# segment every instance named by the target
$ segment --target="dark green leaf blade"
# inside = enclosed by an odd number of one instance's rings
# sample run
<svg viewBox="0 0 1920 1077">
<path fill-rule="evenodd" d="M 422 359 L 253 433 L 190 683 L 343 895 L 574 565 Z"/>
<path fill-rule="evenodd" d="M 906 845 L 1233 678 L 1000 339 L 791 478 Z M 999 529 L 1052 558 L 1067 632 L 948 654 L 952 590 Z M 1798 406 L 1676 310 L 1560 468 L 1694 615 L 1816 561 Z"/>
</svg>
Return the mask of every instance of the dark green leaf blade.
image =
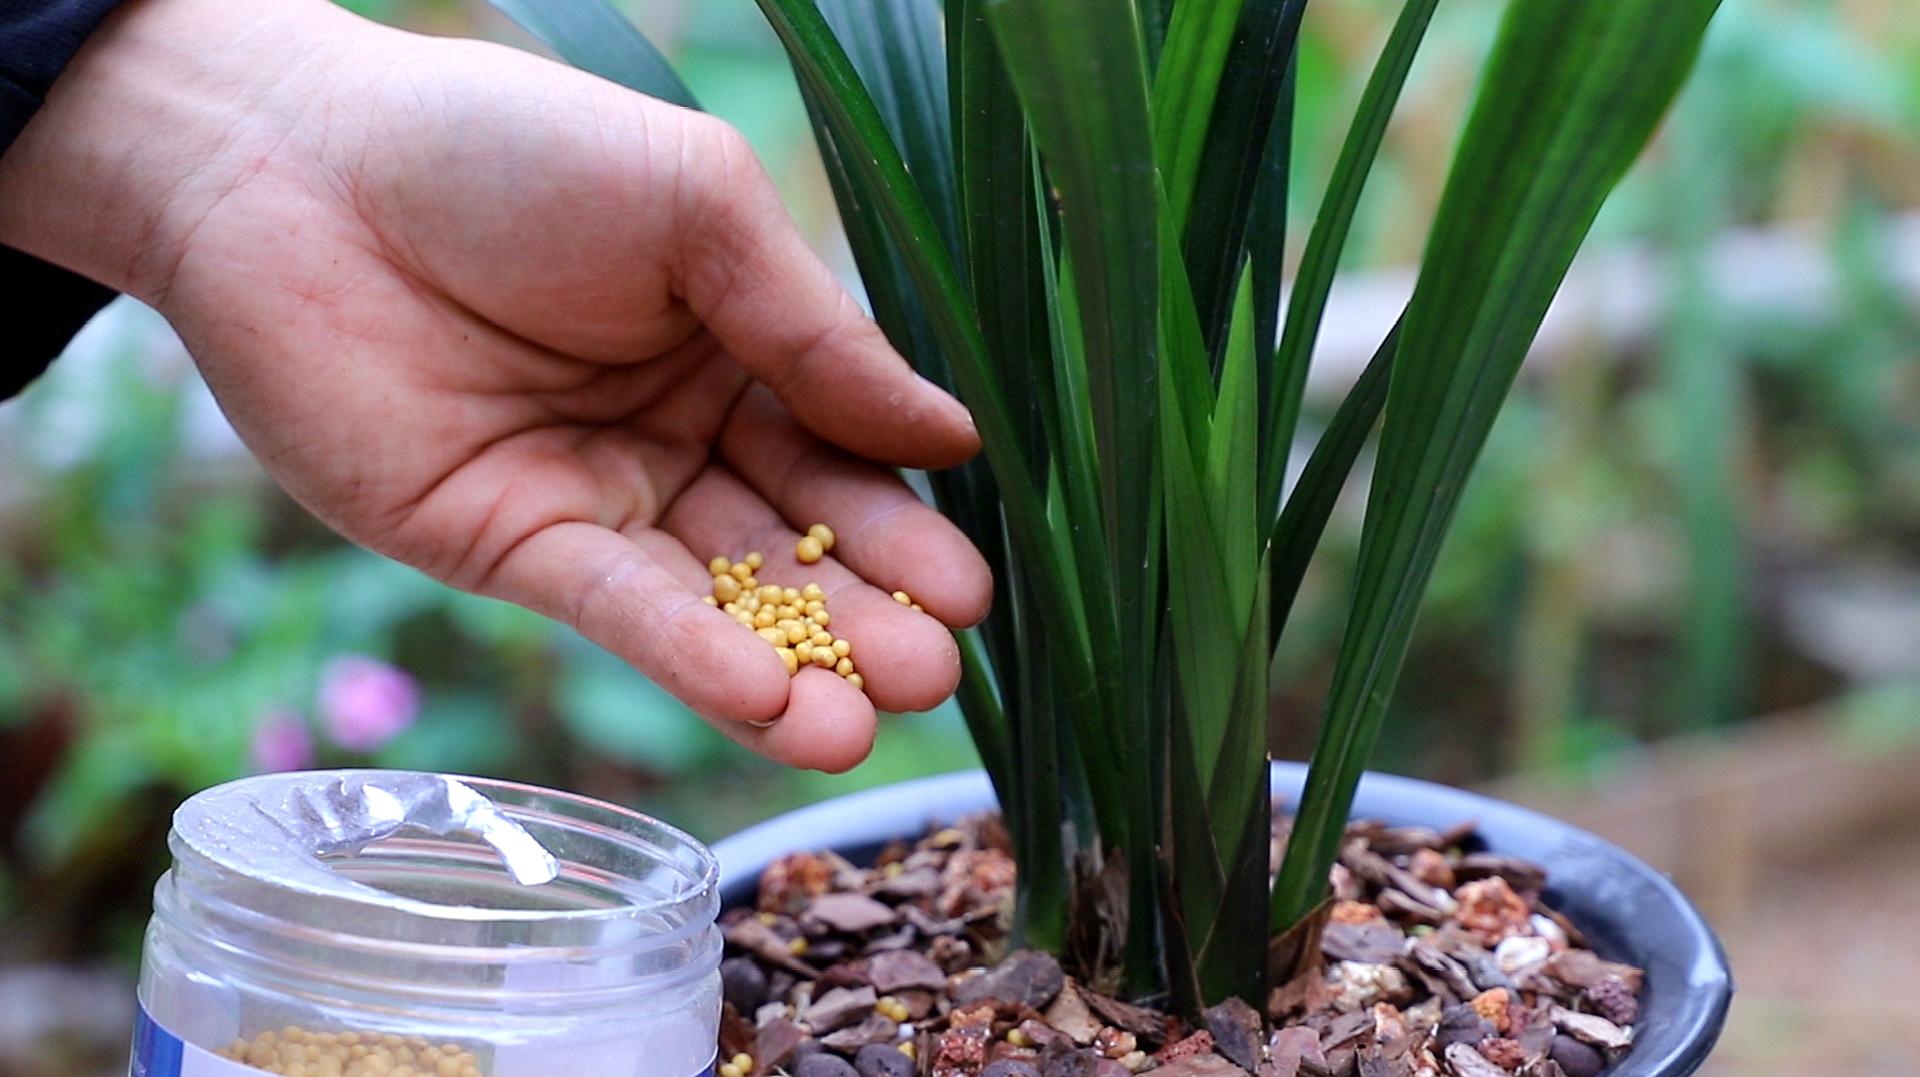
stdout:
<svg viewBox="0 0 1920 1077">
<path fill-rule="evenodd" d="M 1026 562 L 1045 608 L 1056 612 L 1054 644 L 1077 676 L 1063 677 L 1062 691 L 1071 709 L 1092 707 L 1079 697 L 1092 692 L 1094 665 L 1084 621 L 1068 613 L 1079 608 L 1078 598 L 1020 440 L 1002 380 L 992 364 L 969 301 L 930 214 L 870 96 L 834 34 L 811 0 L 759 0 L 760 6 L 792 60 L 804 94 L 816 108 L 842 163 L 872 204 L 867 213 L 880 219 L 924 308 L 940 350 L 951 366 L 955 386 L 973 413 L 999 495 L 1007 529 Z"/>
<path fill-rule="evenodd" d="M 1153 441 L 1138 434 L 1151 427 L 1157 409 L 1158 199 L 1140 28 L 1131 0 L 1096 0 L 1061 6 L 1036 0 L 988 0 L 986 11 L 1057 194 L 1089 390 L 1107 554 L 1124 630 L 1136 631 L 1152 617 L 1154 588 L 1143 572 L 1154 529 L 1143 508 L 1151 502 L 1155 471 Z M 1066 475 L 1066 482 L 1087 482 L 1090 476 Z"/>
<path fill-rule="evenodd" d="M 1271 408 L 1267 402 L 1274 377 L 1274 355 L 1279 336 L 1280 301 L 1284 278 L 1292 168 L 1292 148 L 1298 63 L 1290 69 L 1275 108 L 1251 207 L 1246 238 L 1247 258 L 1251 273 L 1256 318 L 1254 339 L 1260 351 L 1259 379 L 1261 431 L 1270 428 Z M 1271 498 L 1260 501 L 1262 507 L 1273 504 Z"/>
<path fill-rule="evenodd" d="M 1324 890 L 1357 784 L 1377 735 L 1411 636 L 1415 614 L 1466 478 L 1565 271 L 1611 187 L 1638 154 L 1690 69 L 1718 0 L 1611 0 L 1605 3 L 1517 0 L 1509 8 L 1443 197 L 1391 376 L 1381 446 L 1362 541 L 1355 601 L 1336 669 L 1327 712 L 1272 903 L 1272 923 L 1283 930 L 1311 910 Z"/>
<path fill-rule="evenodd" d="M 874 316 L 891 342 L 922 374 L 949 391 L 955 390 L 953 373 L 911 275 L 879 215 L 869 184 L 849 166 L 820 108 L 802 88 L 825 170 L 839 207 L 848 243 L 863 281 Z M 958 467 L 927 474 L 927 481 L 941 510 L 971 537 L 994 571 L 998 597 L 1002 598 L 1012 565 L 1007 553 L 998 491 L 987 461 L 977 458 Z M 981 641 L 996 664 L 1003 662 L 1013 646 L 1009 604 L 999 601 L 980 628 Z"/>
<path fill-rule="evenodd" d="M 689 108 L 699 108 L 693 94 L 650 40 L 607 0 L 488 0 L 494 7 L 553 49 L 570 64 L 634 90 Z"/>
<path fill-rule="evenodd" d="M 868 91 L 940 231 L 949 255 L 964 267 L 954 167 L 954 135 L 949 107 L 949 74 L 940 0 L 820 0 L 819 7 Z M 808 102 L 848 236 L 878 320 L 896 346 L 927 377 L 952 392 L 955 388 L 953 373 L 899 254 L 873 209 L 873 200 L 850 174 L 816 103 Z M 1016 643 L 1010 585 L 1021 565 L 1009 552 L 1000 518 L 998 492 L 986 462 L 978 460 L 928 477 L 938 505 L 971 536 L 993 570 L 997 598 L 980 630 L 985 657 L 1001 669 L 1012 669 Z M 1030 433 L 1023 443 L 1035 484 L 1043 483 L 1047 452 L 1037 436 L 1038 408 L 1016 388 L 1023 383 L 1017 370 L 1002 365 L 1015 423 Z M 1000 307 L 980 304 L 974 296 L 995 362 L 1005 362 L 1005 353 L 993 336 Z"/>
<path fill-rule="evenodd" d="M 1162 378 L 1160 428 L 1166 511 L 1165 533 L 1168 582 L 1167 623 L 1179 698 L 1177 740 L 1187 740 L 1201 794 L 1210 789 L 1225 724 L 1229 721 L 1237 648 L 1245 620 L 1237 618 L 1220 526 L 1224 506 L 1212 504 L 1209 497 L 1204 416 L 1197 423 L 1185 414 L 1186 406 L 1172 376 Z M 1197 425 L 1203 433 L 1198 452 L 1194 451 L 1191 429 Z M 1203 354 L 1196 336 L 1185 348 Z M 1168 353 L 1183 349 L 1181 342 L 1169 340 Z"/>
<path fill-rule="evenodd" d="M 1398 321 L 1347 394 L 1318 441 L 1272 530 L 1272 569 L 1270 631 L 1276 642 L 1284 631 L 1313 554 L 1320 541 L 1341 492 L 1385 404 L 1390 372 L 1399 345 L 1400 325 Z"/>
<path fill-rule="evenodd" d="M 1167 519 L 1168 610 L 1163 647 L 1173 688 L 1170 697 L 1169 802 L 1181 806 L 1165 820 L 1162 888 L 1172 899 L 1161 911 L 1170 938 L 1165 960 L 1175 998 L 1184 1009 L 1197 1010 L 1207 1003 L 1194 956 L 1224 910 L 1225 872 L 1215 835 L 1209 793 L 1223 728 L 1231 717 L 1234 654 L 1226 581 L 1204 488 L 1203 463 L 1191 450 L 1181 395 L 1170 377 L 1163 379 L 1159 437 L 1162 442 Z M 1195 334 L 1190 348 L 1205 354 Z"/>
<path fill-rule="evenodd" d="M 1288 80 L 1306 0 L 1245 0 L 1215 98 L 1184 231 L 1185 255 L 1195 303 L 1209 350 L 1217 355 L 1223 345 L 1234 294 L 1246 254 L 1247 231 L 1267 154 L 1267 142 L 1274 129 L 1273 117 Z"/>
<path fill-rule="evenodd" d="M 1229 723 L 1222 738 L 1213 788 L 1209 791 L 1208 813 L 1223 874 L 1221 911 L 1208 935 L 1198 940 L 1195 963 L 1205 1002 L 1235 996 L 1263 1009 L 1267 924 L 1260 907 L 1268 885 L 1271 856 L 1271 796 L 1266 746 L 1271 642 L 1266 623 L 1270 566 L 1264 557 L 1255 572 L 1256 588 L 1249 597 L 1251 610 L 1240 645 Z"/>
<path fill-rule="evenodd" d="M 1258 321 L 1253 306 L 1252 274 L 1243 273 L 1229 332 L 1205 463 L 1207 502 L 1215 520 L 1234 621 L 1244 626 L 1250 612 L 1256 572 L 1266 546 L 1256 502 L 1259 445 L 1258 430 L 1257 366 L 1255 334 Z"/>
<path fill-rule="evenodd" d="M 960 258 L 960 228 L 955 187 L 954 150 L 948 100 L 949 82 L 943 13 L 939 0 L 819 0 L 818 7 L 836 34 L 872 98 L 920 190 L 952 257 Z"/>
<path fill-rule="evenodd" d="M 985 11 L 1057 200 L 1063 248 L 1060 309 L 1075 312 L 1064 336 L 1072 345 L 1056 350 L 1062 420 L 1077 422 L 1081 406 L 1090 420 L 1095 467 L 1058 470 L 1059 482 L 1098 490 L 1098 534 L 1075 520 L 1076 549 L 1097 538 L 1107 578 L 1094 587 L 1089 558 L 1081 557 L 1083 604 L 1093 639 L 1132 640 L 1141 653 L 1128 663 L 1100 662 L 1105 712 L 1080 719 L 1077 739 L 1098 803 L 1120 798 L 1125 817 L 1101 816 L 1103 836 L 1124 850 L 1129 866 L 1128 974 L 1151 983 L 1156 925 L 1152 919 L 1154 798 L 1125 790 L 1111 775 L 1148 772 L 1164 733 L 1164 719 L 1152 706 L 1153 653 L 1160 613 L 1156 555 L 1159 514 L 1155 439 L 1141 432 L 1153 430 L 1158 407 L 1158 199 L 1141 31 L 1132 0 L 1085 0 L 1063 5 L 1040 0 L 987 0 Z M 1069 391 L 1084 373 L 1084 404 Z M 1077 506 L 1084 498 L 1070 489 L 1065 502 Z"/>
<path fill-rule="evenodd" d="M 1241 12 L 1242 0 L 1212 0 L 1208 2 L 1178 4 L 1173 11 L 1153 83 L 1152 114 L 1163 187 L 1177 228 L 1186 220 L 1226 59 Z"/>
<path fill-rule="evenodd" d="M 1261 504 L 1277 508 L 1292 441 L 1296 432 L 1300 403 L 1330 289 L 1361 195 L 1391 117 L 1438 0 L 1407 0 L 1364 90 L 1304 250 L 1288 305 L 1266 403 L 1267 422 Z"/>
<path fill-rule="evenodd" d="M 1053 262 L 1041 234 L 1044 214 L 1025 119 L 985 18 L 983 0 L 950 0 L 947 38 L 955 189 L 960 218 L 962 261 L 989 352 L 1008 384 L 1035 469 L 1035 484 L 1043 483 L 1050 456 L 1058 456 L 1059 406 L 1049 362 L 1053 357 L 1046 274 Z"/>
</svg>

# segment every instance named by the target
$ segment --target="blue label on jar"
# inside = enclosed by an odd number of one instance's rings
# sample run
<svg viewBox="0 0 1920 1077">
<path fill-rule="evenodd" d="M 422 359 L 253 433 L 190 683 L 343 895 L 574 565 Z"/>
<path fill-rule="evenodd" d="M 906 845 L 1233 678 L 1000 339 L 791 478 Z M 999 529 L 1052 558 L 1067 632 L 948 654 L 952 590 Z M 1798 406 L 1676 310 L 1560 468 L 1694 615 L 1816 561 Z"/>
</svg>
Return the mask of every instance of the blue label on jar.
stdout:
<svg viewBox="0 0 1920 1077">
<path fill-rule="evenodd" d="M 222 1058 L 210 1052 L 186 1043 L 159 1025 L 142 1006 L 138 1010 L 129 1077 L 259 1077 L 260 1070 Z"/>
<path fill-rule="evenodd" d="M 130 1077 L 181 1077 L 184 1045 L 180 1040 L 159 1027 L 152 1019 L 143 1006 L 138 1009 L 130 1069 Z"/>
<path fill-rule="evenodd" d="M 141 1005 L 137 1015 L 129 1077 L 259 1077 L 261 1070 L 222 1058 L 203 1049 L 187 1044 L 157 1024 Z M 716 1077 L 717 1060 L 693 1077 Z"/>
</svg>

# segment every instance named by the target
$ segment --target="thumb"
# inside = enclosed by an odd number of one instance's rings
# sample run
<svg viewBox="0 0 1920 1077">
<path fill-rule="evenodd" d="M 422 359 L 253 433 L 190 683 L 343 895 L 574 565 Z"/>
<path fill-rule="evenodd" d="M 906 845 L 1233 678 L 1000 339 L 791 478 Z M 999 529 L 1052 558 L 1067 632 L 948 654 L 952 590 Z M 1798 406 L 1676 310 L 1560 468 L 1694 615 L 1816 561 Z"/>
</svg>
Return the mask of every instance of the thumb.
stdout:
<svg viewBox="0 0 1920 1077">
<path fill-rule="evenodd" d="M 678 274 L 684 300 L 718 342 L 817 436 L 870 459 L 908 467 L 944 467 L 961 463 L 979 450 L 978 435 L 966 407 L 914 372 L 800 236 L 770 180 L 742 136 L 723 122 L 697 124 L 684 153 Z"/>
</svg>

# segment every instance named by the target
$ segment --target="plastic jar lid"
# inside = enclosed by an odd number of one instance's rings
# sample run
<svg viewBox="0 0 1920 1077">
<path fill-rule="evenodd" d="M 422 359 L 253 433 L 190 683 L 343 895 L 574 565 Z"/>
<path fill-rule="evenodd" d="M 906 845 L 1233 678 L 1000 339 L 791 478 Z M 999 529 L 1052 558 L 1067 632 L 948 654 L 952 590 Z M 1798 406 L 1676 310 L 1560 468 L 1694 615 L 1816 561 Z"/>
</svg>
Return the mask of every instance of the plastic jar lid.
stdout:
<svg viewBox="0 0 1920 1077">
<path fill-rule="evenodd" d="M 196 952 L 226 980 L 253 984 L 286 1000 L 308 997 L 372 1013 L 424 1007 L 448 1018 L 461 1011 L 588 1020 L 684 1004 L 685 990 L 713 975 L 719 956 L 717 862 L 693 837 L 640 813 L 574 795 L 509 782 L 408 772 L 358 770 L 270 775 L 241 780 L 195 795 L 177 811 L 170 842 L 176 865 L 156 890 L 156 918 L 180 949 Z"/>
</svg>

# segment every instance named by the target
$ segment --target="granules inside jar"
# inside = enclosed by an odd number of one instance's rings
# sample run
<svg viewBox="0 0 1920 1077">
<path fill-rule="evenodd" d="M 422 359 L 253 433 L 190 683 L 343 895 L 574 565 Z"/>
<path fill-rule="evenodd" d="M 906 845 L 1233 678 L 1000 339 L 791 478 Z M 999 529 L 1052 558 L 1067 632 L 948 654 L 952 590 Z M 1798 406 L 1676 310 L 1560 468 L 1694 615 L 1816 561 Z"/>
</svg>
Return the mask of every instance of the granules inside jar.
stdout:
<svg viewBox="0 0 1920 1077">
<path fill-rule="evenodd" d="M 433 1045 L 423 1038 L 348 1032 L 314 1032 L 292 1026 L 276 1031 L 262 1031 L 250 1040 L 240 1039 L 216 1053 L 221 1057 L 285 1077 L 486 1077 L 472 1054 L 453 1044 Z"/>
</svg>

